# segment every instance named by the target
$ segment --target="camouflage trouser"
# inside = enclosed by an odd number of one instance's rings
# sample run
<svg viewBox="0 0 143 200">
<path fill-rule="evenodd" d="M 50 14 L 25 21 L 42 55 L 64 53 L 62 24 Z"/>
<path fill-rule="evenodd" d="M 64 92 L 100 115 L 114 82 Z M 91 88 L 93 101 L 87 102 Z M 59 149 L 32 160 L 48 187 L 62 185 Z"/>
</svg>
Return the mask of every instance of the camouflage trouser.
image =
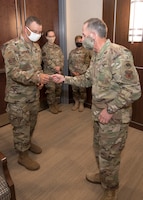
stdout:
<svg viewBox="0 0 143 200">
<path fill-rule="evenodd" d="M 33 135 L 33 131 L 34 131 L 37 120 L 37 117 L 39 109 L 39 101 L 35 101 L 37 102 L 27 103 L 8 103 L 7 106 L 7 112 L 9 117 L 10 123 L 11 123 L 13 127 L 14 145 L 15 149 L 19 151 L 25 151 L 29 149 L 32 135 Z"/>
<path fill-rule="evenodd" d="M 47 82 L 49 83 L 45 85 L 46 88 L 46 92 L 45 92 L 47 95 L 47 102 L 50 106 L 50 104 L 54 104 L 57 100 L 58 98 L 58 102 L 61 96 L 62 88 L 62 84 L 57 84 L 53 82 Z"/>
<path fill-rule="evenodd" d="M 126 139 L 127 138 L 128 124 L 112 124 L 114 123 L 103 124 L 96 122 L 94 122 L 94 135 L 93 142 L 96 160 L 98 165 L 101 177 L 101 183 L 104 189 L 105 188 L 118 188 L 119 184 L 119 174 L 120 160 L 121 152 L 123 149 L 125 145 Z"/>
<path fill-rule="evenodd" d="M 74 86 L 72 84 L 72 88 L 73 98 L 79 100 L 81 102 L 85 102 L 87 96 L 86 92 L 86 88 Z"/>
</svg>

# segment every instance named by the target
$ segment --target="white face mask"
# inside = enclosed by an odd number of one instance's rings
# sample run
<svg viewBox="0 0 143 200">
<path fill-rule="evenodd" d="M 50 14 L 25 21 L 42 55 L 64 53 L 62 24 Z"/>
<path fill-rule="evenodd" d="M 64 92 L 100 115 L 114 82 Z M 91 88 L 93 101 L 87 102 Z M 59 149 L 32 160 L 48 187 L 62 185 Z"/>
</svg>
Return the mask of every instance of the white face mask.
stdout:
<svg viewBox="0 0 143 200">
<path fill-rule="evenodd" d="M 83 44 L 84 48 L 91 50 L 95 49 L 94 48 L 94 46 L 95 40 L 90 36 L 88 36 L 84 39 Z"/>
<path fill-rule="evenodd" d="M 30 35 L 27 35 L 28 38 L 33 42 L 35 42 L 39 40 L 41 36 L 41 32 L 40 34 L 32 32 L 27 26 L 26 28 L 30 31 Z"/>
</svg>

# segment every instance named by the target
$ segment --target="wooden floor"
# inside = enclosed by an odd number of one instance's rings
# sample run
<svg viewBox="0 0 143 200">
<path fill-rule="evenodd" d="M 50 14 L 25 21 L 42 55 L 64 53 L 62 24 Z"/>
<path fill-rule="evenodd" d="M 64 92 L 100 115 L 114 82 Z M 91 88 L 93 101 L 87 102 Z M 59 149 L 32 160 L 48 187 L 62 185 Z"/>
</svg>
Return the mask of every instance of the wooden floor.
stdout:
<svg viewBox="0 0 143 200">
<path fill-rule="evenodd" d="M 91 112 L 89 108 L 86 108 L 83 113 L 76 111 L 71 111 L 71 105 L 62 105 L 63 112 L 56 115 L 50 113 L 46 110 L 40 112 L 38 118 L 38 122 L 36 127 L 34 141 L 40 145 L 44 151 L 39 155 L 30 154 L 35 160 L 41 164 L 40 170 L 32 172 L 17 164 L 17 155 L 13 147 L 12 126 L 8 125 L 0 128 L 0 143 L 1 151 L 7 156 L 9 168 L 14 182 L 15 184 L 17 200 L 100 200 L 103 193 L 103 191 L 100 185 L 96 185 L 89 183 L 85 180 L 85 174 L 90 171 L 93 171 L 97 169 L 92 148 L 92 138 L 93 134 Z M 126 145 L 122 155 L 120 174 L 119 200 L 143 200 L 143 132 L 129 127 L 129 133 Z"/>
</svg>

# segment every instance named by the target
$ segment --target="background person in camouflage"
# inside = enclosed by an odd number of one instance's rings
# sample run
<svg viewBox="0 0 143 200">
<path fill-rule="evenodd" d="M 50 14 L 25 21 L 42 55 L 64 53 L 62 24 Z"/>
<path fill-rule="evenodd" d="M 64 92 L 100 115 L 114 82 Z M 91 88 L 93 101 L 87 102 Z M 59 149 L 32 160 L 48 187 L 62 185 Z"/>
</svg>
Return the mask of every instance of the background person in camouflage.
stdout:
<svg viewBox="0 0 143 200">
<path fill-rule="evenodd" d="M 34 42 L 40 39 L 42 31 L 42 26 L 40 21 L 37 17 L 31 16 L 25 21 L 25 26 L 23 30 L 23 34 L 18 38 L 10 40 L 4 44 L 2 50 L 2 54 L 4 59 L 6 72 L 6 83 L 5 100 L 7 103 L 7 110 L 9 117 L 10 122 L 13 126 L 14 146 L 17 151 L 18 151 L 19 155 L 18 159 L 18 163 L 30 170 L 36 170 L 40 168 L 40 165 L 35 161 L 30 158 L 28 154 L 28 150 L 34 153 L 41 153 L 42 149 L 36 145 L 31 141 L 33 134 L 34 129 L 37 121 L 37 116 L 39 108 L 39 89 L 42 88 L 43 84 L 48 81 L 48 75 L 43 73 L 41 69 L 41 50 L 38 44 Z"/>
<path fill-rule="evenodd" d="M 76 48 L 72 50 L 69 54 L 69 58 L 68 63 L 70 74 L 73 76 L 78 76 L 85 73 L 88 67 L 89 67 L 91 55 L 89 50 L 85 49 L 82 45 L 82 36 L 79 35 L 75 37 L 75 40 Z M 84 109 L 84 103 L 86 99 L 87 95 L 86 94 L 86 88 L 84 87 L 78 87 L 73 85 L 72 88 L 73 98 L 75 102 L 74 106 L 72 108 L 73 111 L 77 110 L 78 108 L 81 113 Z"/>
<path fill-rule="evenodd" d="M 53 76 L 53 80 L 58 83 L 63 81 L 68 84 L 86 87 L 92 86 L 92 111 L 94 123 L 94 135 L 93 139 L 95 155 L 99 171 L 98 173 L 90 173 L 86 175 L 87 180 L 93 183 L 100 183 L 104 190 L 104 194 L 101 200 L 117 200 L 117 190 L 119 186 L 119 175 L 120 159 L 121 153 L 124 148 L 127 136 L 128 126 L 131 119 L 132 109 L 132 103 L 141 97 L 141 89 L 138 74 L 134 65 L 132 54 L 127 48 L 113 43 L 108 39 L 106 39 L 107 35 L 107 26 L 103 21 L 97 18 L 92 18 L 83 23 L 83 45 L 87 48 L 93 49 L 95 51 L 95 55 L 93 54 L 90 65 L 85 74 L 77 77 L 71 77 L 59 75 L 58 74 Z"/>
<path fill-rule="evenodd" d="M 53 74 L 57 73 L 62 74 L 64 65 L 64 57 L 61 49 L 58 45 L 54 43 L 56 38 L 55 34 L 53 30 L 50 30 L 46 32 L 46 37 L 47 41 L 43 47 L 42 48 L 42 53 L 43 67 L 44 73 L 49 74 Z M 54 114 L 57 114 L 62 111 L 59 107 L 60 100 L 62 89 L 62 84 L 57 84 L 52 81 L 45 85 L 46 89 L 47 98 L 47 102 L 49 106 L 49 111 Z"/>
</svg>

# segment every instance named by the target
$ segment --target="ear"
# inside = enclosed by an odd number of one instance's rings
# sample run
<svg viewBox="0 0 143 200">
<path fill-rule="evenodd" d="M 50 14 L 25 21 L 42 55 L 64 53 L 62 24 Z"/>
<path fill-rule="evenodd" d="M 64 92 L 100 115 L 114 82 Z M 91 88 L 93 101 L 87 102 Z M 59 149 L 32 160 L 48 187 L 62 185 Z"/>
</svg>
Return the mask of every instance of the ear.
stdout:
<svg viewBox="0 0 143 200">
<path fill-rule="evenodd" d="M 25 33 L 27 29 L 25 25 L 23 29 L 24 31 Z"/>
<path fill-rule="evenodd" d="M 94 39 L 96 38 L 96 33 L 95 32 L 91 32 L 90 36 Z"/>
</svg>

